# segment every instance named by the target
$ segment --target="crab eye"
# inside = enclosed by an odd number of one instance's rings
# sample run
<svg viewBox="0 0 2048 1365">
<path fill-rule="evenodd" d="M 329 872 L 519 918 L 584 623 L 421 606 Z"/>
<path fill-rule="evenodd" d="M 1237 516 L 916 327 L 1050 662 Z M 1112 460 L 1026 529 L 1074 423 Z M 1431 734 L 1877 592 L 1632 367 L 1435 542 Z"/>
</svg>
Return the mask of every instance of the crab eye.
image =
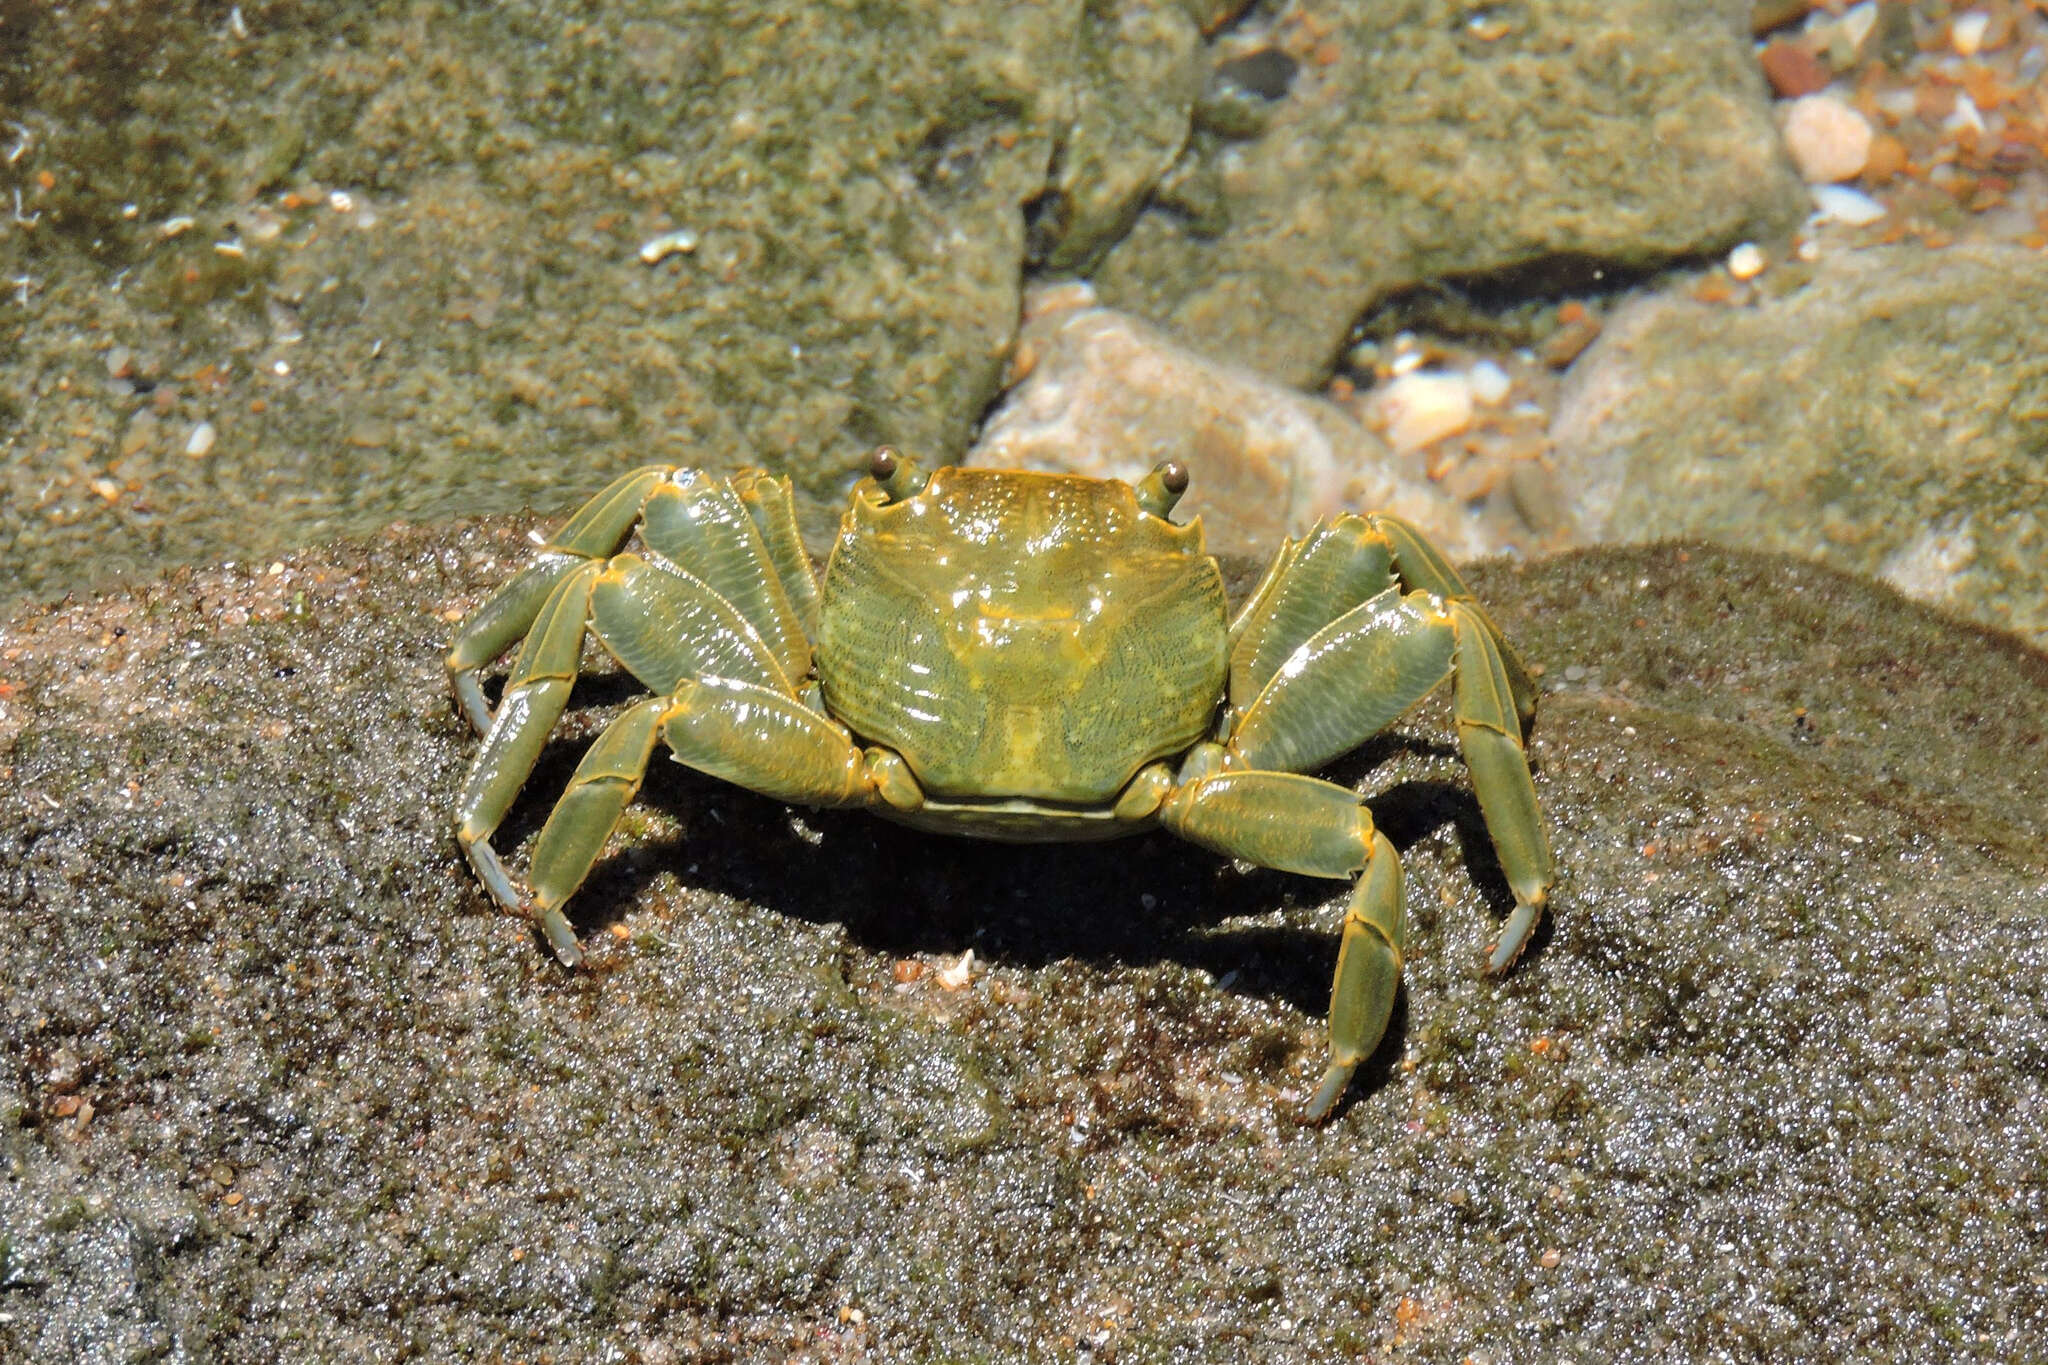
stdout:
<svg viewBox="0 0 2048 1365">
<path fill-rule="evenodd" d="M 1137 500 L 1142 510 L 1154 516 L 1165 519 L 1189 486 L 1189 473 L 1185 465 L 1175 459 L 1159 462 L 1136 489 Z"/>
<path fill-rule="evenodd" d="M 884 445 L 877 448 L 870 457 L 869 476 L 881 487 L 885 503 L 899 502 L 924 490 L 929 478 L 914 462 L 892 447 Z"/>
</svg>

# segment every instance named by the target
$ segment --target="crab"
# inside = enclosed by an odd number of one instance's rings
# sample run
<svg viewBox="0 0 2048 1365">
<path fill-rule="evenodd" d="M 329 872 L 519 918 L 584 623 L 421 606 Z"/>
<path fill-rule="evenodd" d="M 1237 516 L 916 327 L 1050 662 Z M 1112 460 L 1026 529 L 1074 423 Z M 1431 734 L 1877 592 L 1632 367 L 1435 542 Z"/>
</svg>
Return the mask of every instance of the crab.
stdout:
<svg viewBox="0 0 2048 1365">
<path fill-rule="evenodd" d="M 455 696 L 483 738 L 453 812 L 459 846 L 495 901 L 534 920 L 563 964 L 582 960 L 565 908 L 638 791 L 658 743 L 682 764 L 793 806 L 859 808 L 926 831 L 1013 842 L 1099 841 L 1159 828 L 1220 855 L 1295 874 L 1351 882 L 1331 995 L 1328 1065 L 1300 1117 L 1322 1121 L 1384 1035 L 1398 989 L 1407 939 L 1400 860 L 1355 790 L 1311 775 L 1386 727 L 1449 678 L 1460 747 L 1515 906 L 1487 963 L 1503 972 L 1524 948 L 1543 911 L 1554 872 L 1522 740 L 1535 698 L 1528 672 L 1446 559 L 1411 525 L 1385 514 L 1341 514 L 1288 541 L 1234 617 L 1199 522 L 1169 519 L 1189 480 L 1184 465 L 1164 461 L 1139 484 L 1059 474 L 947 466 L 930 472 L 885 446 L 852 493 L 820 584 L 799 538 L 789 481 L 757 470 L 724 476 L 659 464 L 625 473 L 574 514 L 530 563 L 464 620 L 445 660 Z M 491 842 L 563 711 L 589 635 L 653 694 L 626 706 L 589 747 L 533 845 L 527 885 L 515 881 Z M 486 700 L 481 673 L 516 642 L 521 644 L 495 711 Z"/>
</svg>

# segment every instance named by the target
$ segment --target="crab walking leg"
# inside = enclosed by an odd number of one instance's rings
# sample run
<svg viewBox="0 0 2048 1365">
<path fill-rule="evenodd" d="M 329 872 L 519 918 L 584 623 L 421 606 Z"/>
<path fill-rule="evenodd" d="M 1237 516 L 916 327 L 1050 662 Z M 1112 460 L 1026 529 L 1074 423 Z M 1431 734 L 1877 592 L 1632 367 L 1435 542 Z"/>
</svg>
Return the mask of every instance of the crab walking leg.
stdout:
<svg viewBox="0 0 2048 1365">
<path fill-rule="evenodd" d="M 458 841 L 490 893 L 505 907 L 518 909 L 523 900 L 488 841 L 517 796 L 564 707 L 574 682 L 582 645 L 589 587 L 602 565 L 589 560 L 557 584 L 540 607 L 508 681 L 502 702 L 471 766 L 455 809 Z"/>
<path fill-rule="evenodd" d="M 867 805 L 876 786 L 866 757 L 845 729 L 784 693 L 732 679 L 708 678 L 682 682 L 661 714 L 662 735 L 679 763 L 782 802 L 819 807 Z"/>
<path fill-rule="evenodd" d="M 576 966 L 583 957 L 562 907 L 584 881 L 627 805 L 636 797 L 657 740 L 666 740 L 679 762 L 782 801 L 817 806 L 863 804 L 873 788 L 866 758 L 842 729 L 782 693 L 748 683 L 720 679 L 684 680 L 672 696 L 643 699 L 614 720 L 587 752 L 538 837 L 532 857 L 532 895 L 519 905 L 537 919 L 555 952 L 566 965 Z"/>
<path fill-rule="evenodd" d="M 1403 872 L 1396 852 L 1383 835 L 1373 831 L 1370 862 L 1354 887 L 1347 906 L 1333 984 L 1329 1019 L 1330 1059 L 1319 1087 L 1300 1113 L 1304 1122 L 1321 1122 L 1342 1095 L 1358 1065 L 1375 1050 L 1386 1031 L 1400 983 L 1406 943 Z"/>
<path fill-rule="evenodd" d="M 467 717 L 480 733 L 491 729 L 492 719 L 477 673 L 528 632 L 552 589 L 581 562 L 611 556 L 630 538 L 648 493 L 673 472 L 673 466 L 644 466 L 618 478 L 581 507 L 543 548 L 540 556 L 465 618 L 445 660 L 451 683 Z"/>
<path fill-rule="evenodd" d="M 1427 594 L 1386 590 L 1324 626 L 1295 650 L 1247 704 L 1228 740 L 1229 748 L 1250 768 L 1309 772 L 1350 751 L 1401 716 L 1440 684 L 1452 669 L 1457 638 L 1452 616 Z"/>
<path fill-rule="evenodd" d="M 1375 828 L 1357 794 L 1336 784 L 1300 775 L 1259 771 L 1242 771 L 1195 779 L 1174 790 L 1160 812 L 1161 824 L 1174 833 L 1213 851 L 1299 874 L 1336 879 L 1357 877 L 1344 920 L 1329 1017 L 1331 1055 L 1320 1087 L 1301 1113 L 1305 1122 L 1326 1118 L 1359 1063 L 1373 1051 L 1385 1033 L 1399 987 L 1406 935 L 1402 872 L 1395 849 Z"/>
<path fill-rule="evenodd" d="M 690 469 L 651 491 L 643 508 L 642 537 L 647 546 L 718 593 L 771 650 L 786 677 L 801 678 L 810 668 L 811 644 L 751 513 L 727 481 Z"/>
<path fill-rule="evenodd" d="M 1541 914 L 1554 873 L 1521 738 L 1522 730 L 1513 680 L 1490 624 L 1475 605 L 1419 591 L 1403 595 L 1391 589 L 1334 621 L 1295 651 L 1241 716 L 1227 743 L 1242 764 L 1252 769 L 1313 770 L 1360 743 L 1414 705 L 1449 675 L 1455 677 L 1454 710 L 1461 746 L 1490 837 L 1517 902 L 1487 965 L 1501 972 L 1521 953 Z"/>
<path fill-rule="evenodd" d="M 1348 514 L 1315 526 L 1301 542 L 1287 542 L 1257 592 L 1232 624 L 1229 690 L 1233 703 L 1242 707 L 1258 696 L 1292 654 L 1319 631 L 1354 608 L 1395 586 L 1390 543 L 1363 518 Z"/>
<path fill-rule="evenodd" d="M 444 661 L 452 684 L 465 715 L 479 734 L 490 731 L 493 718 L 479 680 L 479 672 L 529 631 L 549 593 L 583 560 L 570 554 L 544 552 L 464 619 Z"/>
<path fill-rule="evenodd" d="M 1489 971 L 1502 972 L 1521 954 L 1541 915 L 1555 874 L 1522 741 L 1520 722 L 1509 669 L 1495 644 L 1494 632 L 1478 608 L 1457 601 L 1451 605 L 1458 641 L 1454 713 L 1461 746 L 1487 829 L 1517 904 L 1488 960 Z"/>
<path fill-rule="evenodd" d="M 1469 588 L 1446 559 L 1415 527 L 1400 518 L 1379 512 L 1368 519 L 1393 546 L 1395 568 L 1404 586 L 1468 606 L 1485 628 L 1499 654 L 1512 691 L 1519 720 L 1524 727 L 1533 719 L 1537 697 L 1534 684 L 1517 652 L 1483 610 Z"/>
<path fill-rule="evenodd" d="M 818 627 L 818 585 L 799 533 L 789 478 L 751 469 L 737 473 L 728 481 L 753 517 L 782 582 L 787 599 L 798 614 L 806 638 L 815 640 Z"/>
<path fill-rule="evenodd" d="M 577 966 L 583 958 L 575 934 L 560 908 L 585 879 L 624 810 L 638 792 L 659 733 L 665 698 L 646 698 L 615 719 L 587 751 L 539 835 L 532 856 L 530 911 L 538 920 L 553 950 L 565 965 Z"/>
</svg>

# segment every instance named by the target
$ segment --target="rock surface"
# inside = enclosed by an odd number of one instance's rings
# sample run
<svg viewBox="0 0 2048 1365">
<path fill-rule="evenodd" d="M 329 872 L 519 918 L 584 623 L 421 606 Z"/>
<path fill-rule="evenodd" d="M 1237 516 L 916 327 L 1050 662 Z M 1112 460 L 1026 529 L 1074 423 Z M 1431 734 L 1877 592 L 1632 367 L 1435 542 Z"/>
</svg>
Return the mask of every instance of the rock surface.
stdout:
<svg viewBox="0 0 2048 1365">
<path fill-rule="evenodd" d="M 186 571 L 118 595 L 21 614 L 0 638 L 0 1328 L 0 1357 L 21 1360 L 479 1358 L 649 1361 L 1025 1358 L 1264 1360 L 1658 1359 L 2015 1360 L 2048 1332 L 2039 1250 L 2048 1238 L 2048 658 L 1814 565 L 1690 546 L 1594 552 L 1473 574 L 1507 631 L 1548 671 L 1533 752 L 1563 874 L 1554 923 L 1505 982 L 1476 971 L 1506 897 L 1437 706 L 1336 773 L 1365 783 L 1407 866 L 1414 945 L 1394 1034 L 1329 1127 L 1303 1131 L 1283 1115 L 1316 1074 L 1338 902 L 1328 885 L 1237 871 L 1164 838 L 1053 852 L 930 840 L 855 816 L 802 816 L 660 764 L 620 845 L 575 906 L 592 963 L 565 975 L 521 923 L 486 909 L 447 835 L 445 808 L 474 743 L 449 709 L 437 660 L 449 623 L 525 552 L 524 525 L 501 523 L 292 557 L 272 568 Z M 510 833 L 527 837 L 579 746 L 550 752 Z M 973 949 L 978 968 L 958 992 L 935 972 Z"/>
<path fill-rule="evenodd" d="M 1806 283 L 1736 309 L 1666 295 L 1643 300 L 1620 311 L 1570 375 L 1552 430 L 1560 482 L 1576 490 L 1582 529 L 1591 540 L 1702 536 L 1819 557 L 1844 569 L 1882 577 L 1915 597 L 2048 643 L 2048 354 L 2039 343 L 2040 318 L 2048 314 L 2048 260 L 2024 247 L 1960 246 L 1930 255 L 1905 248 L 1876 248 L 1825 256 Z"/>
<path fill-rule="evenodd" d="M 1748 5 L 1712 0 L 1550 0 L 1490 10 L 1438 0 L 1351 5 L 1324 0 L 1290 6 L 1270 29 L 1245 28 L 1219 47 L 1205 129 L 1095 276 L 1106 303 L 1163 324 L 1188 345 L 1299 385 L 1326 377 L 1358 315 L 1388 292 L 1429 280 L 1549 266 L 1588 277 L 1593 263 L 1641 269 L 1790 227 L 1807 205 L 1775 129 L 1747 34 Z"/>
<path fill-rule="evenodd" d="M 1180 513 L 1202 517 L 1211 551 L 1268 557 L 1282 538 L 1337 510 L 1390 511 L 1416 522 L 1444 551 L 1461 560 L 1500 550 L 1509 533 L 1504 525 L 1486 521 L 1404 468 L 1383 442 L 1339 405 L 1285 388 L 1241 367 L 1206 359 L 1135 318 L 1093 304 L 1086 288 L 1067 286 L 1038 292 L 1030 301 L 1013 368 L 1022 374 L 992 413 L 967 459 L 973 464 L 1062 470 L 1137 483 L 1159 460 L 1178 459 L 1189 465 L 1193 481 Z"/>
<path fill-rule="evenodd" d="M 1077 242 L 1117 229 L 1184 139 L 1199 5 L 1124 3 L 818 5 L 805 0 L 663 0 L 624 7 L 516 0 L 482 9 L 448 0 L 243 6 L 176 0 L 126 7 L 10 6 L 0 104 L 24 131 L 0 178 L 23 191 L 24 225 L 0 231 L 0 275 L 10 282 L 0 364 L 0 583 L 34 593 L 171 561 L 249 556 L 405 519 L 569 506 L 613 472 L 652 459 L 730 468 L 769 461 L 830 498 L 878 440 L 944 456 L 961 450 L 996 387 L 1015 328 L 1026 243 L 1023 206 L 1043 191 L 1056 157 Z M 218 434 L 203 459 L 184 452 L 200 422 Z M 666 236 L 674 249 L 650 266 L 639 248 Z"/>
</svg>

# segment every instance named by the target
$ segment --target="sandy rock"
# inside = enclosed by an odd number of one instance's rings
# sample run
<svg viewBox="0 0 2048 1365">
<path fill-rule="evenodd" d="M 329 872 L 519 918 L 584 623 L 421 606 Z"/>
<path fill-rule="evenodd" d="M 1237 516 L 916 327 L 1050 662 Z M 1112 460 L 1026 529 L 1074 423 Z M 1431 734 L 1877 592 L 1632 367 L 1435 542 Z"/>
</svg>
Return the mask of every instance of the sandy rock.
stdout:
<svg viewBox="0 0 2048 1365">
<path fill-rule="evenodd" d="M 1251 554 L 1267 554 L 1280 538 L 1338 510 L 1388 510 L 1417 522 L 1455 559 L 1496 551 L 1503 535 L 1444 496 L 1341 407 L 1269 382 L 1247 369 L 1202 357 L 1137 319 L 1093 304 L 1088 292 L 1069 286 L 1037 293 L 1017 351 L 1021 377 L 991 417 L 969 463 L 1055 469 L 1136 481 L 1164 458 L 1184 460 L 1194 477 L 1182 514 L 1201 514 L 1213 548 Z"/>
</svg>

